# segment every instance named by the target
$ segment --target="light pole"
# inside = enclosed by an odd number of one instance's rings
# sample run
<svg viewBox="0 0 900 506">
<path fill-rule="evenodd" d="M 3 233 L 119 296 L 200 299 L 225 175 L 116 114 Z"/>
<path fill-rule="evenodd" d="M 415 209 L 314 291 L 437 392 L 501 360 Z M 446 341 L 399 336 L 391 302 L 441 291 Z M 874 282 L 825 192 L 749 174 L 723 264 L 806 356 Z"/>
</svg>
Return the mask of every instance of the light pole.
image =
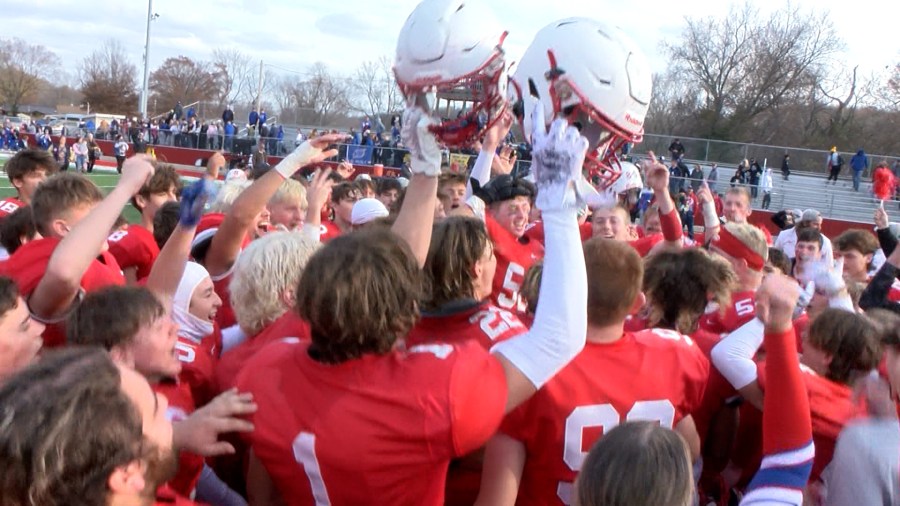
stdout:
<svg viewBox="0 0 900 506">
<path fill-rule="evenodd" d="M 144 56 L 144 61 L 143 82 L 140 99 L 140 108 L 141 120 L 147 117 L 148 85 L 149 81 L 149 52 L 150 32 L 151 22 L 159 17 L 159 15 L 154 13 L 153 12 L 152 6 L 153 0 L 148 0 L 148 9 L 146 31 L 146 36 Z"/>
</svg>

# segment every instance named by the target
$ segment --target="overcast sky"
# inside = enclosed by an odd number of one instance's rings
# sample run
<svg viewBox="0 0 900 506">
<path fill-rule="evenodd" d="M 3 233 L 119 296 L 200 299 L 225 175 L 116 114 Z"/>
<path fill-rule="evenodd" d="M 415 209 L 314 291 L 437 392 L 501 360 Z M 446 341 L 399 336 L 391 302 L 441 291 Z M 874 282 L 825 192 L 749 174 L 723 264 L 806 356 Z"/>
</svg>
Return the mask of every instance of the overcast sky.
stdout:
<svg viewBox="0 0 900 506">
<path fill-rule="evenodd" d="M 322 61 L 338 73 L 349 74 L 363 61 L 393 54 L 398 31 L 418 0 L 153 0 L 153 10 L 160 17 L 152 23 L 150 58 L 151 71 L 166 58 L 181 55 L 208 60 L 215 48 L 237 48 L 258 60 L 303 73 L 313 62 Z M 118 38 L 141 73 L 148 3 L 143 0 L 4 0 L 2 37 L 18 37 L 47 46 L 62 59 L 66 70 L 73 76 L 81 60 L 106 38 Z M 628 30 L 646 52 L 656 72 L 664 70 L 666 62 L 659 48 L 660 41 L 679 37 L 686 16 L 724 16 L 732 2 L 711 0 L 683 0 L 679 2 L 655 0 L 633 0 L 629 2 L 606 0 L 486 0 L 510 33 L 505 46 L 512 61 L 523 53 L 535 32 L 552 20 L 570 16 L 613 17 L 612 21 Z M 877 2 L 870 0 L 794 0 L 803 9 L 827 10 L 846 44 L 845 62 L 873 72 L 900 61 L 900 36 L 897 28 L 900 18 L 900 1 Z M 759 0 L 753 3 L 765 13 L 782 7 L 784 0 Z"/>
</svg>

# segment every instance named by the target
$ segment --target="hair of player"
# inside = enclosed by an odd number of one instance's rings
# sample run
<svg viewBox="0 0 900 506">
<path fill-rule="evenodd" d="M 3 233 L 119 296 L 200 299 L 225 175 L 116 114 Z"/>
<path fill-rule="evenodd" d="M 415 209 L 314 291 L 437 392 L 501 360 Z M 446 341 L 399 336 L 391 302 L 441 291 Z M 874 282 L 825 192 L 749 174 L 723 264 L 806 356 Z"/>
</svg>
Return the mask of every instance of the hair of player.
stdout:
<svg viewBox="0 0 900 506">
<path fill-rule="evenodd" d="M 142 422 L 136 407 L 122 390 L 120 373 L 106 352 L 90 347 L 72 347 L 47 353 L 39 361 L 20 372 L 0 388 L 0 408 L 5 427 L 0 433 L 0 493 L 4 506 L 22 506 L 38 504 L 45 506 L 63 506 L 81 504 L 107 504 L 109 494 L 108 479 L 115 469 L 141 458 Z"/>
<path fill-rule="evenodd" d="M 433 311 L 450 302 L 475 296 L 475 265 L 484 255 L 485 249 L 493 247 L 483 222 L 479 219 L 467 217 L 451 217 L 435 224 L 431 242 L 424 268 L 424 291 L 423 308 Z"/>
<path fill-rule="evenodd" d="M 397 178 L 389 177 L 382 177 L 378 179 L 376 187 L 377 187 L 376 195 L 382 195 L 388 192 L 388 191 L 395 190 L 399 193 L 403 188 L 400 182 Z"/>
<path fill-rule="evenodd" d="M 649 319 L 650 326 L 677 330 L 684 334 L 690 334 L 697 330 L 700 318 L 704 313 L 711 298 L 721 308 L 726 308 L 731 300 L 731 293 L 737 283 L 737 277 L 730 264 L 722 258 L 697 248 L 675 251 L 662 251 L 648 258 L 645 265 L 643 290 L 650 306 Z"/>
<path fill-rule="evenodd" d="M 298 314 L 310 323 L 312 342 L 309 351 L 311 357 L 322 363 L 341 363 L 370 353 L 381 354 L 389 352 L 398 338 L 404 336 L 418 319 L 418 302 L 421 298 L 421 272 L 408 244 L 382 226 L 336 237 L 313 255 L 301 276 L 296 295 Z"/>
<path fill-rule="evenodd" d="M 132 205 L 139 211 L 143 210 L 139 204 L 136 197 L 140 196 L 144 199 L 149 199 L 151 195 L 158 194 L 167 193 L 173 189 L 177 192 L 180 192 L 182 188 L 182 182 L 180 177 L 173 166 L 166 164 L 155 164 L 155 170 L 152 176 L 145 182 L 136 195 L 131 198 Z"/>
<path fill-rule="evenodd" d="M 874 308 L 866 311 L 866 315 L 874 324 L 879 334 L 881 344 L 885 347 L 892 348 L 895 352 L 900 351 L 900 314 L 888 309 L 878 308 Z"/>
<path fill-rule="evenodd" d="M 4 276 L 0 276 L 0 319 L 4 318 L 7 314 L 9 312 L 17 307 L 20 293 L 17 285 L 13 279 Z"/>
<path fill-rule="evenodd" d="M 818 229 L 812 228 L 801 228 L 803 229 L 798 229 L 796 233 L 797 237 L 797 243 L 801 242 L 814 243 L 818 245 L 820 250 L 821 250 L 823 240 L 822 235 Z"/>
<path fill-rule="evenodd" d="M 440 190 L 448 186 L 459 185 L 466 186 L 468 179 L 466 175 L 458 173 L 444 173 L 439 176 L 438 185 L 439 190 Z"/>
<path fill-rule="evenodd" d="M 290 309 L 284 298 L 285 293 L 293 294 L 304 268 L 319 247 L 318 243 L 311 240 L 300 232 L 272 232 L 252 242 L 243 252 L 237 260 L 229 287 L 232 306 L 239 326 L 249 336 L 254 336 Z"/>
<path fill-rule="evenodd" d="M 224 183 L 218 192 L 214 201 L 210 206 L 209 212 L 216 213 L 227 213 L 231 208 L 234 202 L 241 193 L 253 183 L 249 181 L 230 181 Z"/>
<path fill-rule="evenodd" d="M 274 205 L 288 203 L 298 203 L 302 209 L 306 209 L 308 205 L 306 188 L 299 181 L 292 179 L 286 179 L 279 187 L 275 194 L 271 197 L 268 203 L 270 205 Z"/>
<path fill-rule="evenodd" d="M 614 203 L 616 204 L 598 206 L 592 209 L 591 222 L 592 224 L 595 216 L 597 216 L 599 211 L 611 211 L 619 214 L 623 221 L 623 224 L 627 225 L 631 223 L 631 218 L 630 211 L 620 203 Z"/>
<path fill-rule="evenodd" d="M 757 254 L 762 258 L 764 262 L 768 260 L 768 254 L 769 248 L 764 235 L 761 230 L 749 223 L 736 223 L 733 222 L 723 225 L 732 235 L 753 252 Z"/>
<path fill-rule="evenodd" d="M 861 229 L 848 229 L 832 240 L 835 251 L 844 251 L 855 250 L 863 255 L 874 254 L 880 247 L 878 240 L 871 232 Z M 871 260 L 867 266 L 871 268 Z"/>
<path fill-rule="evenodd" d="M 141 328 L 146 327 L 167 316 L 166 310 L 155 295 L 145 287 L 127 286 L 111 286 L 87 294 L 69 316 L 66 325 L 67 344 L 97 346 L 109 351 L 115 348 L 132 344 Z"/>
<path fill-rule="evenodd" d="M 584 243 L 584 252 L 588 284 L 588 323 L 595 326 L 603 326 L 618 323 L 624 320 L 641 290 L 644 269 L 640 256 L 631 246 L 624 242 L 610 239 L 594 238 Z"/>
<path fill-rule="evenodd" d="M 161 250 L 171 235 L 177 227 L 180 219 L 180 203 L 171 201 L 164 203 L 157 211 L 153 219 L 153 236 L 156 243 Z"/>
<path fill-rule="evenodd" d="M 743 197 L 746 205 L 749 207 L 752 200 L 750 191 L 745 187 L 739 186 L 729 188 L 726 192 L 726 195 L 735 195 Z"/>
<path fill-rule="evenodd" d="M 767 261 L 771 266 L 780 270 L 783 275 L 790 275 L 791 271 L 791 260 L 781 249 L 770 247 L 768 250 L 768 259 Z"/>
<path fill-rule="evenodd" d="M 20 247 L 26 242 L 36 238 L 37 230 L 34 221 L 33 211 L 31 206 L 22 206 L 2 220 L 0 220 L 0 244 L 11 256 Z"/>
<path fill-rule="evenodd" d="M 369 192 L 376 195 L 376 186 L 374 182 L 370 179 L 357 179 L 353 183 L 360 189 L 361 194 L 365 194 Z"/>
<path fill-rule="evenodd" d="M 687 506 L 691 504 L 693 493 L 692 467 L 687 445 L 681 436 L 672 430 L 661 427 L 655 422 L 637 421 L 620 424 L 602 436 L 589 452 L 583 463 L 576 485 L 577 503 L 581 506 L 625 506 L 648 505 Z"/>
<path fill-rule="evenodd" d="M 36 189 L 31 201 L 36 229 L 42 236 L 47 237 L 51 236 L 51 223 L 65 214 L 81 206 L 97 204 L 103 199 L 103 195 L 99 188 L 89 179 L 81 174 L 65 172 L 56 174 L 46 180 Z"/>
<path fill-rule="evenodd" d="M 342 200 L 355 193 L 358 197 L 360 193 L 359 189 L 353 182 L 344 181 L 333 186 L 331 197 L 331 201 L 334 205 L 339 204 Z"/>
<path fill-rule="evenodd" d="M 23 178 L 29 174 L 41 170 L 45 170 L 48 176 L 57 172 L 58 167 L 52 156 L 47 151 L 34 148 L 19 151 L 5 163 L 4 169 L 10 182 Z"/>
<path fill-rule="evenodd" d="M 536 314 L 536 311 L 539 300 L 539 292 L 542 279 L 543 265 L 543 260 L 537 260 L 532 265 L 525 273 L 522 284 L 520 288 L 520 295 L 526 302 L 526 313 L 532 315 Z"/>
<path fill-rule="evenodd" d="M 841 309 L 827 308 L 813 320 L 808 330 L 807 342 L 831 356 L 826 377 L 835 382 L 851 385 L 859 376 L 867 374 L 879 364 L 881 357 L 878 329 L 872 321 L 864 316 Z"/>
</svg>

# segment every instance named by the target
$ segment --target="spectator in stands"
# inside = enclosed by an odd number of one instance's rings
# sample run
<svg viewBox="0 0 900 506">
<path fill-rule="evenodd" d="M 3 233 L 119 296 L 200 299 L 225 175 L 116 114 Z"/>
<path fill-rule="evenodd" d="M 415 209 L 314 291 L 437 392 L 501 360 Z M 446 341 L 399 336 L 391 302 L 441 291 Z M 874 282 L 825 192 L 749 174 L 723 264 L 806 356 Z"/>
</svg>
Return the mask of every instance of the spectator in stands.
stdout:
<svg viewBox="0 0 900 506">
<path fill-rule="evenodd" d="M 253 168 L 255 173 L 260 173 L 257 171 L 263 170 L 268 167 L 267 154 L 265 144 L 265 140 L 261 138 L 257 143 L 257 149 L 253 154 L 251 160 L 251 165 Z"/>
<path fill-rule="evenodd" d="M 173 116 L 175 120 L 179 121 L 183 118 L 184 114 L 183 107 L 181 102 L 179 99 L 173 109 Z"/>
<path fill-rule="evenodd" d="M 851 158 L 850 165 L 853 172 L 852 178 L 854 191 L 859 191 L 860 182 L 864 171 L 869 168 L 869 160 L 863 149 L 859 149 L 855 155 Z"/>
<path fill-rule="evenodd" d="M 79 135 L 73 147 L 73 151 L 75 156 L 76 172 L 86 172 L 87 165 L 88 145 L 83 135 Z"/>
<path fill-rule="evenodd" d="M 224 150 L 228 152 L 233 152 L 233 142 L 235 134 L 235 127 L 232 121 L 228 121 L 224 126 Z"/>
<path fill-rule="evenodd" d="M 771 202 L 771 196 L 773 189 L 773 182 L 772 169 L 768 166 L 763 172 L 760 182 L 760 188 L 763 192 L 762 209 L 768 210 Z"/>
<path fill-rule="evenodd" d="M 684 155 L 685 149 L 679 138 L 675 138 L 672 142 L 668 148 L 672 159 L 677 161 L 679 159 Z"/>
<path fill-rule="evenodd" d="M 93 134 L 88 133 L 86 139 L 88 151 L 88 155 L 87 172 L 92 173 L 94 167 L 97 161 L 102 157 L 102 153 L 98 144 L 94 139 Z"/>
<path fill-rule="evenodd" d="M 267 114 L 264 108 L 261 108 L 259 115 L 259 123 L 260 127 L 266 124 L 268 117 L 267 119 Z"/>
<path fill-rule="evenodd" d="M 717 163 L 712 163 L 707 178 L 708 185 L 713 193 L 716 194 L 717 190 L 718 168 Z"/>
<path fill-rule="evenodd" d="M 844 162 L 843 157 L 837 151 L 836 146 L 832 146 L 827 159 L 827 167 L 829 171 L 829 175 L 825 182 L 834 180 L 833 185 L 836 185 L 840 171 Z"/>
<path fill-rule="evenodd" d="M 219 148 L 218 140 L 219 136 L 219 132 L 217 126 L 217 122 L 210 122 L 206 130 L 207 145 L 209 149 L 216 150 Z"/>
<path fill-rule="evenodd" d="M 781 165 L 781 170 L 783 177 L 785 181 L 789 180 L 789 176 L 791 171 L 789 163 L 790 158 L 789 154 L 785 153 Z"/>
<path fill-rule="evenodd" d="M 695 164 L 693 168 L 690 173 L 690 186 L 695 194 L 698 191 L 702 185 L 704 178 L 704 174 L 702 169 L 699 164 Z"/>
<path fill-rule="evenodd" d="M 751 158 L 749 167 L 748 176 L 749 183 L 751 186 L 751 197 L 754 201 L 757 198 L 762 171 L 761 167 L 755 158 Z"/>
<path fill-rule="evenodd" d="M 254 136 L 259 126 L 259 115 L 254 106 L 254 108 L 250 111 L 248 118 L 248 125 L 252 131 L 251 136 Z"/>
<path fill-rule="evenodd" d="M 223 110 L 222 117 L 222 124 L 226 124 L 234 121 L 234 114 L 231 103 Z"/>
</svg>

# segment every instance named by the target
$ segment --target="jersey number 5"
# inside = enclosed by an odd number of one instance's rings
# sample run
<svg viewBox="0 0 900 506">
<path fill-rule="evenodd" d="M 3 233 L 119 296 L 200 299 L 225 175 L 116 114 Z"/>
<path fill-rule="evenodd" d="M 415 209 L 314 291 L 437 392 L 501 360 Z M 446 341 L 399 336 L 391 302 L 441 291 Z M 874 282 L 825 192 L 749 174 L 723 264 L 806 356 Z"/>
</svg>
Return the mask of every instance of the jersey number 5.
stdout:
<svg viewBox="0 0 900 506">
<path fill-rule="evenodd" d="M 315 435 L 305 432 L 301 432 L 294 440 L 292 446 L 293 451 L 296 461 L 302 465 L 307 476 L 310 482 L 310 486 L 317 506 L 330 506 L 331 504 L 322 476 L 320 468 L 315 451 Z"/>
<path fill-rule="evenodd" d="M 579 472 L 587 453 L 583 449 L 583 437 L 584 429 L 590 427 L 602 427 L 603 433 L 607 433 L 620 423 L 621 416 L 612 404 L 599 404 L 576 407 L 566 420 L 565 443 L 563 460 L 573 472 Z M 675 408 L 669 400 L 636 401 L 626 416 L 626 421 L 658 421 L 662 427 L 672 428 L 675 415 Z M 558 497 L 566 504 L 572 504 L 574 496 L 574 483 L 561 481 L 558 485 Z"/>
</svg>

